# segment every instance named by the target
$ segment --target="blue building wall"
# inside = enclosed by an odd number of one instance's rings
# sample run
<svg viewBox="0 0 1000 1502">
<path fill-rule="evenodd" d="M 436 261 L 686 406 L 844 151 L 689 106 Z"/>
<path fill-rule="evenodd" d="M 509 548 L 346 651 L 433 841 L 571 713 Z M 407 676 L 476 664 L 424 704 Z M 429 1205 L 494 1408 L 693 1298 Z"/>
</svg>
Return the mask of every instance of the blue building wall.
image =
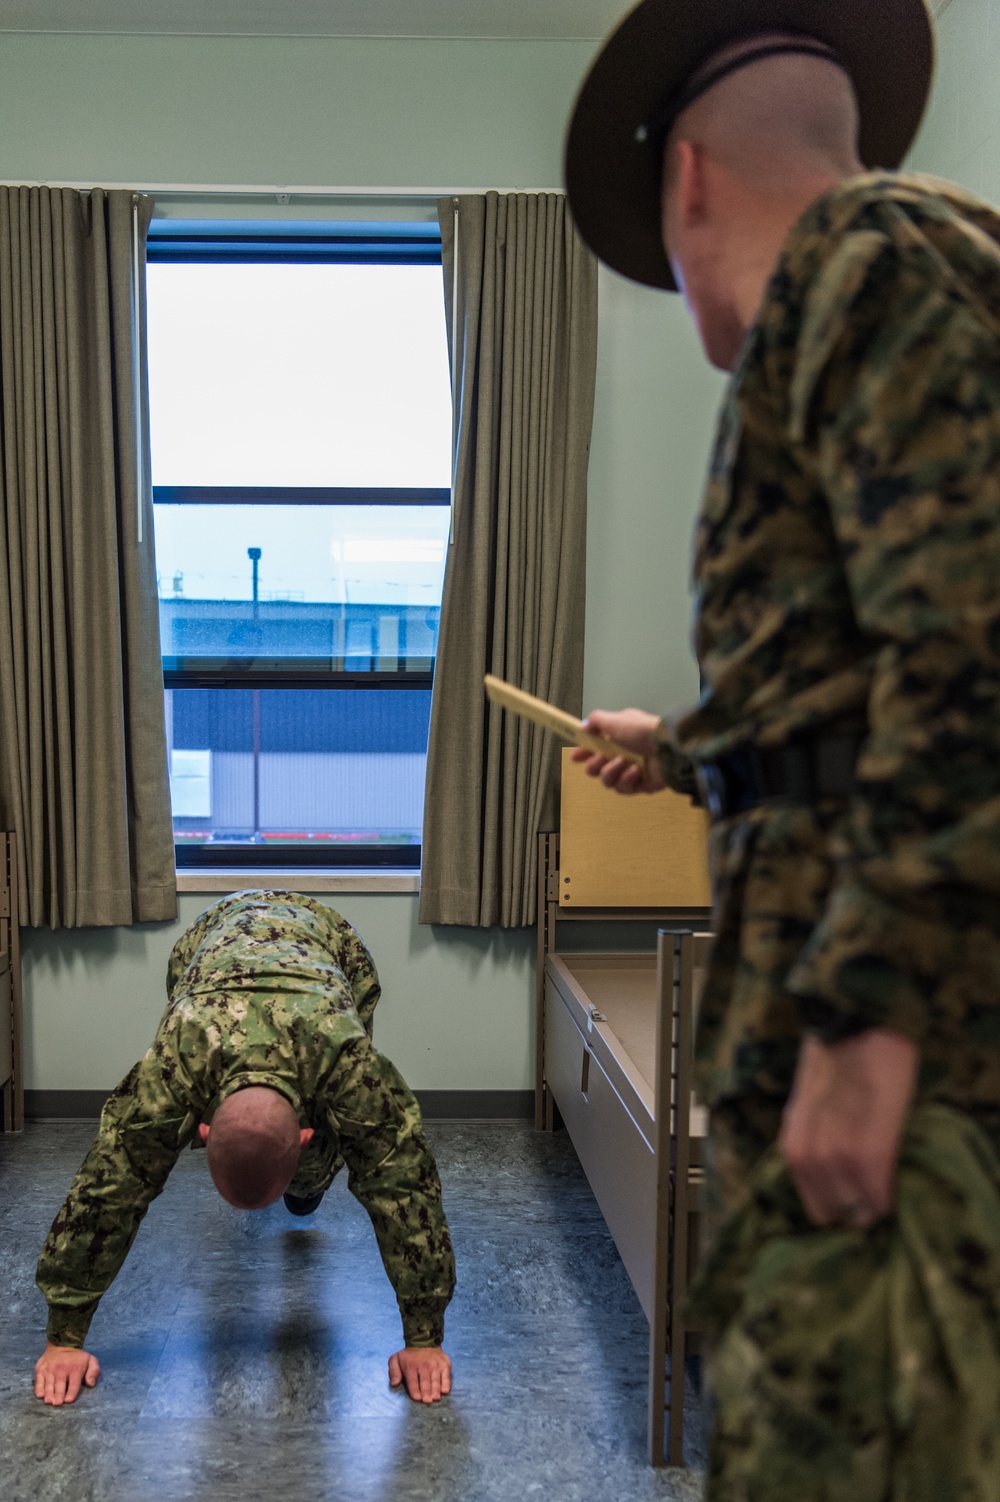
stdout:
<svg viewBox="0 0 1000 1502">
<path fill-rule="evenodd" d="M 425 753 L 427 745 L 431 689 L 259 689 L 260 753 Z M 253 749 L 253 691 L 248 689 L 176 688 L 172 692 L 173 748 L 179 750 L 210 750 L 214 752 L 245 752 Z"/>
</svg>

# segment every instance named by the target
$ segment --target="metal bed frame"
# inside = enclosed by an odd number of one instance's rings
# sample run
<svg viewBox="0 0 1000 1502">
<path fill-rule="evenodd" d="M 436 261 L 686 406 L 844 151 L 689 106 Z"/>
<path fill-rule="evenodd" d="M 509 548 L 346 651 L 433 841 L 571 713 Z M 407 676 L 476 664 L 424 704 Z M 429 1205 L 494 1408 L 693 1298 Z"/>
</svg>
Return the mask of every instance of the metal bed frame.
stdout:
<svg viewBox="0 0 1000 1502">
<path fill-rule="evenodd" d="M 696 1348 L 696 1336 L 685 1328 L 684 1307 L 689 1268 L 696 1257 L 703 1176 L 700 1135 L 692 1134 L 691 1105 L 694 1023 L 697 981 L 707 956 L 711 936 L 694 931 L 705 927 L 710 912 L 705 906 L 623 907 L 613 905 L 578 907 L 561 905 L 560 835 L 541 834 L 538 855 L 538 959 L 536 1037 L 536 1128 L 551 1131 L 558 1106 L 649 1321 L 648 1456 L 651 1465 L 683 1464 L 684 1356 Z M 613 994 L 618 971 L 628 987 L 627 971 L 645 970 L 647 991 L 653 958 L 601 953 L 573 956 L 556 947 L 557 924 L 601 921 L 656 922 L 659 926 L 656 961 L 654 1086 L 652 1090 L 587 989 L 589 971 L 601 979 L 602 994 Z"/>
</svg>

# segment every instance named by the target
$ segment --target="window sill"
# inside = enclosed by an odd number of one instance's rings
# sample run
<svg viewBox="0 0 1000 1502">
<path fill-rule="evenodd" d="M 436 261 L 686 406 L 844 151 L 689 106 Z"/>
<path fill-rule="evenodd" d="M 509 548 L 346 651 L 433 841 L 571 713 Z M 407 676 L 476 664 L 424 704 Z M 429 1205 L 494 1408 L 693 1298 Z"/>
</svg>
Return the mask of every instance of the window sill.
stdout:
<svg viewBox="0 0 1000 1502">
<path fill-rule="evenodd" d="M 177 889 L 179 893 L 229 893 L 243 889 L 268 888 L 306 893 L 418 893 L 420 889 L 420 870 L 385 868 L 381 869 L 263 868 L 234 868 L 221 868 L 198 870 L 189 868 L 177 872 Z"/>
</svg>

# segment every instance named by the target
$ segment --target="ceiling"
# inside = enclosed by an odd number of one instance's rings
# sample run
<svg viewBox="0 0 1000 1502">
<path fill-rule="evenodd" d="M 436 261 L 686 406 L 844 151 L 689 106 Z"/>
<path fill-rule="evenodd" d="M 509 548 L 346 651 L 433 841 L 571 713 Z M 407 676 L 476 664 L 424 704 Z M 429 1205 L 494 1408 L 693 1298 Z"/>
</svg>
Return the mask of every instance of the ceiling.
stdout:
<svg viewBox="0 0 1000 1502">
<path fill-rule="evenodd" d="M 239 35 L 449 37 L 595 40 L 604 36 L 633 0 L 0 0 L 0 31 Z M 940 14 L 952 0 L 928 0 L 935 15 Z"/>
<path fill-rule="evenodd" d="M 26 31 L 242 35 L 302 35 L 596 39 L 603 37 L 629 6 L 630 0 L 0 0 L 0 31 Z"/>
</svg>

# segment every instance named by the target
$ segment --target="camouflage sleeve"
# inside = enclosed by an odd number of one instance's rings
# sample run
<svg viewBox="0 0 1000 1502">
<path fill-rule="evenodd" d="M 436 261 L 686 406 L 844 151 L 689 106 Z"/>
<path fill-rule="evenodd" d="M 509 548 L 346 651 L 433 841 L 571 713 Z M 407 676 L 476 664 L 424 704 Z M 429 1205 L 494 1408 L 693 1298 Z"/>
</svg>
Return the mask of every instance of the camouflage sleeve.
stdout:
<svg viewBox="0 0 1000 1502">
<path fill-rule="evenodd" d="M 371 1217 L 385 1270 L 395 1291 L 407 1346 L 430 1347 L 443 1343 L 444 1314 L 455 1284 L 454 1254 L 442 1203 L 441 1187 L 433 1157 L 423 1134 L 418 1103 L 393 1065 L 363 1037 L 348 1041 L 341 1050 L 330 1113 L 331 1126 L 340 1136 L 342 1153 L 349 1170 L 349 1188 Z"/>
<path fill-rule="evenodd" d="M 661 719 L 656 732 L 657 758 L 661 774 L 667 786 L 677 792 L 686 795 L 696 804 L 701 802 L 695 775 L 694 763 L 674 744 L 669 720 Z"/>
<path fill-rule="evenodd" d="M 1000 329 L 983 308 L 949 284 L 947 269 L 923 250 L 899 248 L 890 238 L 869 235 L 860 267 L 856 256 L 838 291 L 834 267 L 826 280 L 826 315 L 816 308 L 806 325 L 795 383 L 805 453 L 813 458 L 826 496 L 858 627 L 872 650 L 867 732 L 858 763 L 858 784 L 837 851 L 837 876 L 823 917 L 789 977 L 790 990 L 803 1000 L 803 1019 L 831 1039 L 858 1025 L 892 1028 L 920 1042 L 949 1009 L 972 1027 L 977 1006 L 996 997 L 948 994 L 948 981 L 974 934 L 995 931 L 1000 868 Z"/>
<path fill-rule="evenodd" d="M 178 1105 L 172 1108 L 159 1063 L 151 1052 L 131 1070 L 105 1103 L 96 1138 L 45 1240 L 35 1279 L 48 1304 L 47 1339 L 58 1345 L 81 1347 L 100 1299 L 121 1268 L 150 1202 L 160 1193 L 191 1128 L 191 1118 Z"/>
<path fill-rule="evenodd" d="M 216 907 L 212 906 L 200 915 L 186 930 L 173 946 L 168 962 L 166 981 L 167 996 L 171 997 L 178 982 L 191 963 L 206 934 L 216 920 Z"/>
<path fill-rule="evenodd" d="M 355 1008 L 370 1038 L 372 1037 L 374 1012 L 381 995 L 381 989 L 375 965 L 370 953 L 357 931 L 344 922 L 340 937 L 338 962 L 351 988 Z"/>
</svg>

